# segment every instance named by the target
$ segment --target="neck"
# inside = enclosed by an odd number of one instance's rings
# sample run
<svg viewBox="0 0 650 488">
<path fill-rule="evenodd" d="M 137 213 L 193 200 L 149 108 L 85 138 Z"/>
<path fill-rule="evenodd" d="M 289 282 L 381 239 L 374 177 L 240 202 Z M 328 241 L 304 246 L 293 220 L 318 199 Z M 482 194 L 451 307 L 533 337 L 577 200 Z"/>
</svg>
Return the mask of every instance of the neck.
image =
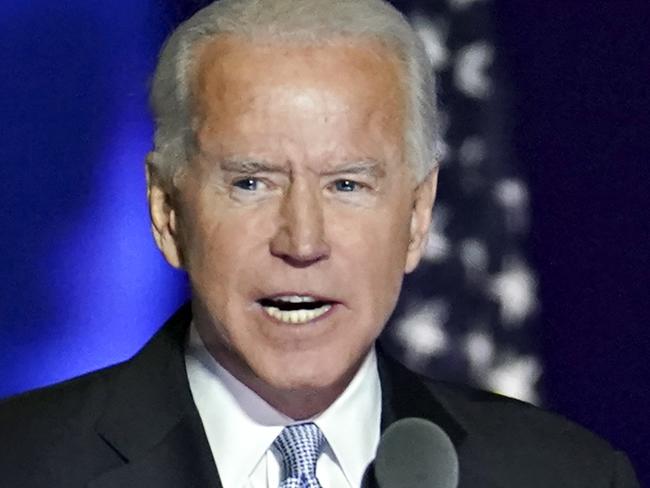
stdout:
<svg viewBox="0 0 650 488">
<path fill-rule="evenodd" d="M 323 387 L 287 388 L 279 388 L 267 382 L 258 375 L 243 361 L 230 352 L 212 344 L 206 344 L 208 350 L 216 361 L 238 380 L 249 388 L 276 410 L 294 420 L 304 420 L 312 418 L 326 410 L 345 390 L 359 368 L 360 363 L 355 365 L 346 375 L 334 384 Z"/>
<path fill-rule="evenodd" d="M 304 420 L 312 418 L 326 410 L 344 392 L 363 362 L 365 355 L 334 383 L 325 386 L 297 388 L 287 387 L 279 387 L 261 377 L 248 365 L 246 361 L 216 338 L 214 332 L 211 328 L 207 330 L 195 321 L 195 325 L 204 345 L 212 357 L 235 378 L 249 388 L 267 403 L 279 412 L 294 420 Z"/>
<path fill-rule="evenodd" d="M 314 389 L 292 390 L 276 390 L 268 387 L 261 381 L 254 381 L 246 382 L 240 378 L 238 378 L 275 409 L 294 420 L 306 420 L 314 417 L 326 410 L 344 391 L 347 384 L 341 388 L 331 388 L 318 390 Z"/>
</svg>

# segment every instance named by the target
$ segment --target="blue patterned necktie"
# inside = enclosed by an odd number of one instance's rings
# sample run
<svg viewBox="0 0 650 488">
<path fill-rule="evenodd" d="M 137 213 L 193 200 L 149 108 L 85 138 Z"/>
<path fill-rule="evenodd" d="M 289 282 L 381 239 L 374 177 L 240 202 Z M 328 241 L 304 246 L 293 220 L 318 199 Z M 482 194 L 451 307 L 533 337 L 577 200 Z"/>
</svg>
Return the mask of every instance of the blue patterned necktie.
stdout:
<svg viewBox="0 0 650 488">
<path fill-rule="evenodd" d="M 274 441 L 274 445 L 282 455 L 282 475 L 279 488 L 322 488 L 316 477 L 316 463 L 322 451 L 324 443 L 324 435 L 314 423 L 305 423 L 286 427 Z"/>
</svg>

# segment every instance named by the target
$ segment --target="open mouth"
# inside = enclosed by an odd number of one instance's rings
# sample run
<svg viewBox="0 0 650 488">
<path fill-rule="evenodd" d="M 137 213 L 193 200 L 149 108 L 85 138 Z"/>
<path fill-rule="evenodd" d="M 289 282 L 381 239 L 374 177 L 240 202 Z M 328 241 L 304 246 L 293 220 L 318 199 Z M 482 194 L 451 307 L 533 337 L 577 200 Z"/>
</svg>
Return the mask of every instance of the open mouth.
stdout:
<svg viewBox="0 0 650 488">
<path fill-rule="evenodd" d="M 317 319 L 327 313 L 336 303 L 332 301 L 322 300 L 311 296 L 295 295 L 283 295 L 260 299 L 258 302 L 269 316 L 281 322 L 289 324 L 302 324 L 310 322 Z"/>
</svg>

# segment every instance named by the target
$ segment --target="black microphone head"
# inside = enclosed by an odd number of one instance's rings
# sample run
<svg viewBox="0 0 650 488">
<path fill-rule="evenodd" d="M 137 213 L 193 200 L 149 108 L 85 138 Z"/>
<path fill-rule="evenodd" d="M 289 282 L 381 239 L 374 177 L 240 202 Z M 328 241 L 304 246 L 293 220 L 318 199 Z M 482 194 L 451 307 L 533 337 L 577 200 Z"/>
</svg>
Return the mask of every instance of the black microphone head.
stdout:
<svg viewBox="0 0 650 488">
<path fill-rule="evenodd" d="M 420 418 L 406 418 L 391 424 L 385 431 L 380 440 L 375 461 L 375 477 L 379 488 L 456 488 L 458 484 L 459 473 L 458 458 L 451 440 L 443 430 L 431 422 Z"/>
</svg>

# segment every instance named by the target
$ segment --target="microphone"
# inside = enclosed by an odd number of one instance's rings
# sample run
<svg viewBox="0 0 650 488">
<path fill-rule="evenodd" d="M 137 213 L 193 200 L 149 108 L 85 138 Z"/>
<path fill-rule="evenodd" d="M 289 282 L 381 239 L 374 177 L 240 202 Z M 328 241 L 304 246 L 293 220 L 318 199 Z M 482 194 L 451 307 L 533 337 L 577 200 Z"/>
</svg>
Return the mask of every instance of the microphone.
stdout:
<svg viewBox="0 0 650 488">
<path fill-rule="evenodd" d="M 379 488 L 457 488 L 459 476 L 458 458 L 453 445 L 446 433 L 439 427 L 433 423 L 420 418 L 405 418 L 390 425 L 383 434 L 380 440 L 374 464 L 375 480 Z"/>
</svg>

